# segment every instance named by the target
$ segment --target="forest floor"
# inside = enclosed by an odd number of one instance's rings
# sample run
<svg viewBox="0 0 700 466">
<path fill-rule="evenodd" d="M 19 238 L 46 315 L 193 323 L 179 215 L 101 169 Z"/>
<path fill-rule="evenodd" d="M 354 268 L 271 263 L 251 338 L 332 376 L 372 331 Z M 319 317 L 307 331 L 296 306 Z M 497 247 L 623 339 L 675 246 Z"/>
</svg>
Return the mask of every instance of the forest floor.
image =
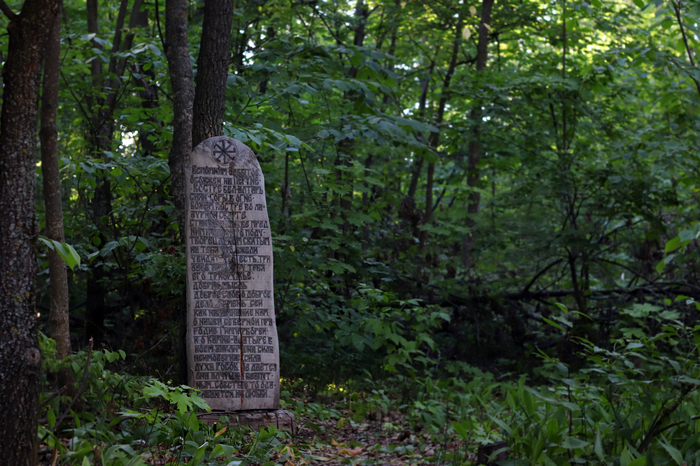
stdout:
<svg viewBox="0 0 700 466">
<path fill-rule="evenodd" d="M 297 421 L 297 435 L 289 440 L 289 448 L 283 448 L 279 454 L 269 459 L 280 464 L 285 458 L 289 460 L 286 466 L 295 466 L 309 464 L 340 465 L 360 465 L 365 464 L 382 465 L 461 464 L 465 461 L 476 461 L 476 456 L 468 452 L 464 443 L 451 436 L 431 434 L 421 429 L 410 430 L 403 415 L 397 412 L 381 413 L 371 413 L 361 422 L 353 421 L 351 412 L 335 407 L 333 401 L 324 403 L 324 411 L 343 415 L 338 418 L 321 415 L 301 416 Z"/>
<path fill-rule="evenodd" d="M 358 423 L 346 418 L 337 419 L 314 416 L 301 416 L 297 421 L 297 434 L 283 441 L 283 444 L 270 453 L 269 461 L 279 466 L 328 465 L 415 465 L 438 464 L 461 464 L 465 461 L 476 461 L 476 456 L 465 452 L 465 444 L 452 438 L 446 440 L 424 432 L 417 432 L 407 429 L 402 415 L 397 412 L 381 416 L 371 415 L 363 421 Z M 171 455 L 165 447 L 146 459 L 147 464 L 162 466 L 179 463 L 179 457 Z M 40 465 L 55 466 L 62 464 L 51 452 L 46 444 L 42 444 L 40 450 Z M 69 448 L 70 439 L 62 439 L 65 448 Z M 237 465 L 239 461 L 225 462 L 221 465 Z"/>
<path fill-rule="evenodd" d="M 240 433 L 247 439 L 231 459 L 216 459 L 221 466 L 239 466 L 246 463 L 253 466 L 356 465 L 392 465 L 463 464 L 476 461 L 476 444 L 467 445 L 446 428 L 442 431 L 425 429 L 415 423 L 410 424 L 404 415 L 397 411 L 384 412 L 380 410 L 365 412 L 361 415 L 349 408 L 345 400 L 334 397 L 311 397 L 301 396 L 288 399 L 287 409 L 292 410 L 292 405 L 297 405 L 296 436 L 283 431 L 271 432 L 276 440 L 256 450 L 258 434 L 250 431 Z M 149 447 L 143 446 L 139 455 L 145 465 L 164 466 L 190 464 L 178 449 L 163 444 Z M 39 464 L 43 466 L 58 466 L 66 464 L 76 464 L 70 453 L 65 457 L 58 454 L 58 450 L 42 442 L 39 449 Z M 95 437 L 95 444 L 87 447 L 95 455 L 92 462 L 83 457 L 83 465 L 99 464 L 101 455 L 110 446 Z M 77 438 L 59 438 L 66 452 L 75 450 Z M 232 428 L 217 423 L 215 437 Z M 121 446 L 131 451 L 132 447 L 139 450 L 134 442 Z"/>
<path fill-rule="evenodd" d="M 295 465 L 304 464 L 344 465 L 349 464 L 390 464 L 413 465 L 441 463 L 453 455 L 464 456 L 463 445 L 459 442 L 439 443 L 428 434 L 418 434 L 408 431 L 386 431 L 379 422 L 364 423 L 344 426 L 339 429 L 332 420 L 321 424 L 325 428 L 322 432 L 306 427 L 301 427 L 297 435 L 289 444 L 297 442 L 297 448 L 292 450 L 296 456 L 285 454 Z M 475 461 L 477 457 L 468 456 L 464 459 Z M 302 418 L 300 426 L 307 420 Z"/>
</svg>

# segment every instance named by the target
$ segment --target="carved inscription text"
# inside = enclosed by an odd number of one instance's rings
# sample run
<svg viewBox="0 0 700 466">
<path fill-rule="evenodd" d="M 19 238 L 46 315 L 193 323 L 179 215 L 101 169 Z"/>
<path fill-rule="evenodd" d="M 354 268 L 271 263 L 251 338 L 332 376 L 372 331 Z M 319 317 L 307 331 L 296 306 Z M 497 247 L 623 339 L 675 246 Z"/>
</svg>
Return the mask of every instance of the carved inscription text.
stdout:
<svg viewBox="0 0 700 466">
<path fill-rule="evenodd" d="M 253 152 L 241 143 L 226 137 L 210 138 L 195 149 L 188 173 L 188 230 L 187 234 L 189 311 L 188 351 L 190 382 L 214 409 L 277 409 L 279 397 L 279 354 L 274 312 L 271 231 L 266 206 L 263 176 Z"/>
</svg>

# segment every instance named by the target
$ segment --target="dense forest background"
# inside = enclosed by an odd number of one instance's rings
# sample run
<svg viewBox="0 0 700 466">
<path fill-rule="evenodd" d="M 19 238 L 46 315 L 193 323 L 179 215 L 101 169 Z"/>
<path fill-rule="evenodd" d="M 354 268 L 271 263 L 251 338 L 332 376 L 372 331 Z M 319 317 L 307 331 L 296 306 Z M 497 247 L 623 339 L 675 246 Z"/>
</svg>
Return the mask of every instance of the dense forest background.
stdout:
<svg viewBox="0 0 700 466">
<path fill-rule="evenodd" d="M 515 456 L 540 464 L 595 461 L 608 464 L 651 464 L 655 461 L 695 462 L 698 449 L 696 306 L 700 284 L 697 270 L 700 70 L 695 66 L 700 3 L 689 1 L 425 1 L 251 0 L 234 4 L 223 133 L 252 147 L 265 174 L 275 253 L 275 297 L 282 370 L 289 398 L 332 390 L 355 390 L 353 423 L 374 410 L 399 411 L 436 435 L 462 436 L 450 461 L 467 461 L 477 445 L 507 438 Z M 185 264 L 170 167 L 174 97 L 166 59 L 164 6 L 157 1 L 104 1 L 86 11 L 85 3 L 68 0 L 64 5 L 61 34 L 58 141 L 65 240 L 82 260 L 68 259 L 71 349 L 84 350 L 90 337 L 110 362 L 127 357 L 114 372 L 183 384 L 182 350 Z M 37 316 L 41 331 L 50 336 L 49 246 L 38 242 Z M 204 2 L 188 3 L 190 59 L 196 82 Z M 41 235 L 47 235 L 41 163 L 37 162 L 37 216 Z M 71 366 L 80 378 L 85 356 Z M 0 36 L 0 54 L 6 57 L 8 42 Z M 597 404 L 605 414 L 585 414 Z M 43 380 L 49 394 L 53 377 Z"/>
<path fill-rule="evenodd" d="M 542 322 L 562 302 L 593 319 L 577 322 L 576 331 L 597 343 L 606 341 L 619 323 L 620 310 L 639 302 L 664 307 L 664 299 L 698 290 L 692 245 L 671 261 L 663 255 L 665 241 L 695 226 L 697 166 L 694 110 L 698 94 L 673 6 L 570 3 L 566 12 L 566 53 L 561 4 L 495 4 L 488 29 L 488 57 L 482 70 L 477 70 L 479 4 L 395 2 L 368 4 L 317 2 L 245 2 L 235 8 L 224 133 L 249 145 L 258 155 L 265 174 L 271 218 L 274 225 L 276 299 L 286 376 L 335 380 L 375 366 L 374 339 L 383 337 L 371 322 L 379 316 L 413 306 L 415 316 L 441 312 L 432 323 L 441 356 L 505 372 L 526 362 L 537 346 L 561 343 Z M 89 320 L 102 331 L 101 342 L 112 347 L 148 348 L 177 325 L 176 310 L 183 306 L 184 260 L 171 197 L 167 158 L 171 137 L 171 95 L 154 3 L 141 6 L 149 20 L 136 27 L 131 48 L 112 52 L 127 61 L 123 76 L 103 76 L 118 94 L 113 104 L 114 132 L 109 150 L 91 153 L 95 86 L 90 66 L 98 60 L 108 64 L 118 3 L 100 4 L 99 33 L 88 33 L 84 4 L 66 4 L 62 45 L 59 139 L 66 239 L 84 260 L 70 275 L 71 318 L 75 348 L 82 346 L 88 279 L 98 270 L 105 297 Z M 110 185 L 111 210 L 101 219 L 93 215 L 95 185 L 105 177 Z M 201 5 L 192 4 L 189 16 L 194 70 Z M 39 311 L 49 309 L 46 259 L 40 265 Z M 691 32 L 694 10 L 682 11 Z M 41 228 L 43 208 L 41 194 L 36 205 Z M 338 356 L 358 358 L 337 367 Z M 163 367 L 170 366 L 165 354 L 155 353 Z"/>
</svg>

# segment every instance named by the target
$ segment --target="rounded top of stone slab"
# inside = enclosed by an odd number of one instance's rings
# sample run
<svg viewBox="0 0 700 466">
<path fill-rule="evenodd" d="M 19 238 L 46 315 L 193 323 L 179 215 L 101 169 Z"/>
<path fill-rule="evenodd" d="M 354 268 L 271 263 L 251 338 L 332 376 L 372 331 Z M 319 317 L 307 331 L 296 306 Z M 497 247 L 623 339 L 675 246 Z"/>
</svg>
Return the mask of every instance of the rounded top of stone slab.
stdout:
<svg viewBox="0 0 700 466">
<path fill-rule="evenodd" d="M 248 163 L 258 166 L 256 157 L 253 151 L 245 144 L 233 138 L 226 136 L 216 136 L 203 141 L 192 150 L 193 155 L 208 155 L 212 163 L 220 167 L 239 166 Z"/>
</svg>

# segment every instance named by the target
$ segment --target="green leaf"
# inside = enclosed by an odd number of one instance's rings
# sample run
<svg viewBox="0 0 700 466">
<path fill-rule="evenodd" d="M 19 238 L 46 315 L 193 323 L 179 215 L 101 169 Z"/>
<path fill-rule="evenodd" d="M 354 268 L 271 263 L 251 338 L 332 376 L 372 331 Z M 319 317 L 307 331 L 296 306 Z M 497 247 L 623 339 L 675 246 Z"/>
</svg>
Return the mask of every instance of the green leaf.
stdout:
<svg viewBox="0 0 700 466">
<path fill-rule="evenodd" d="M 177 404 L 177 408 L 180 413 L 183 414 L 187 412 L 191 405 L 190 397 L 185 393 L 177 392 L 173 392 L 170 396 L 170 400 L 172 404 Z"/>
<path fill-rule="evenodd" d="M 700 438 L 700 432 L 697 432 L 688 438 L 684 444 L 681 449 L 681 454 L 684 456 L 694 444 L 696 444 Z"/>
<path fill-rule="evenodd" d="M 700 229 L 697 228 L 693 230 L 686 230 L 682 231 L 679 235 L 681 241 L 685 243 L 697 238 L 699 233 L 700 233 Z"/>
<path fill-rule="evenodd" d="M 300 147 L 302 143 L 301 140 L 294 136 L 290 135 L 284 135 L 284 140 L 289 143 L 296 147 Z"/>
<path fill-rule="evenodd" d="M 491 415 L 488 415 L 490 419 L 494 422 L 506 432 L 507 432 L 509 436 L 512 436 L 513 434 L 512 428 L 507 424 L 501 420 Z"/>
<path fill-rule="evenodd" d="M 65 245 L 70 252 L 70 256 L 64 259 L 69 267 L 73 270 L 76 266 L 80 266 L 81 262 L 80 256 L 74 248 L 70 245 L 66 243 Z"/>
<path fill-rule="evenodd" d="M 582 449 L 591 443 L 575 438 L 576 437 L 567 436 L 561 446 L 567 449 Z"/>
<path fill-rule="evenodd" d="M 76 250 L 71 245 L 54 240 L 53 240 L 40 236 L 38 239 L 46 245 L 52 250 L 56 251 L 64 262 L 73 270 L 80 265 L 81 261 L 80 257 Z"/>
<path fill-rule="evenodd" d="M 666 311 L 659 313 L 659 317 L 663 319 L 674 320 L 678 319 L 680 316 L 680 312 L 678 311 L 672 311 L 668 310 L 670 311 Z"/>
<path fill-rule="evenodd" d="M 666 441 L 662 442 L 663 446 L 671 456 L 675 462 L 679 465 L 683 465 L 683 458 L 679 450 L 672 446 Z"/>
<path fill-rule="evenodd" d="M 566 332 L 566 330 L 560 325 L 556 323 L 551 320 L 544 317 L 541 318 L 548 324 L 562 331 L 562 332 Z"/>
<path fill-rule="evenodd" d="M 681 240 L 680 236 L 677 236 L 666 242 L 665 247 L 665 253 L 669 253 L 675 251 L 681 244 Z"/>
<path fill-rule="evenodd" d="M 603 452 L 602 445 L 601 433 L 600 429 L 600 425 L 596 425 L 596 433 L 594 451 L 596 455 L 600 460 L 604 462 L 605 460 L 605 456 Z"/>
<path fill-rule="evenodd" d="M 634 303 L 631 309 L 624 309 L 620 310 L 620 313 L 636 318 L 645 318 L 649 316 L 653 312 L 657 312 L 663 308 L 647 303 Z"/>
<path fill-rule="evenodd" d="M 49 239 L 39 235 L 38 240 L 42 242 L 51 250 L 55 250 L 52 240 L 49 240 Z"/>
<path fill-rule="evenodd" d="M 111 241 L 104 246 L 100 252 L 100 256 L 104 257 L 108 254 L 119 245 L 118 241 Z"/>
<path fill-rule="evenodd" d="M 214 458 L 222 456 L 227 459 L 231 457 L 236 453 L 236 449 L 233 446 L 224 444 L 217 444 L 213 450 L 210 454 L 210 458 Z"/>
<path fill-rule="evenodd" d="M 363 348 L 365 343 L 365 339 L 357 333 L 353 333 L 351 337 L 352 342 L 353 346 L 359 350 L 363 350 L 361 349 Z"/>
<path fill-rule="evenodd" d="M 469 435 L 466 428 L 461 424 L 453 420 L 452 425 L 452 426 L 456 433 L 464 440 L 468 439 Z"/>
</svg>

